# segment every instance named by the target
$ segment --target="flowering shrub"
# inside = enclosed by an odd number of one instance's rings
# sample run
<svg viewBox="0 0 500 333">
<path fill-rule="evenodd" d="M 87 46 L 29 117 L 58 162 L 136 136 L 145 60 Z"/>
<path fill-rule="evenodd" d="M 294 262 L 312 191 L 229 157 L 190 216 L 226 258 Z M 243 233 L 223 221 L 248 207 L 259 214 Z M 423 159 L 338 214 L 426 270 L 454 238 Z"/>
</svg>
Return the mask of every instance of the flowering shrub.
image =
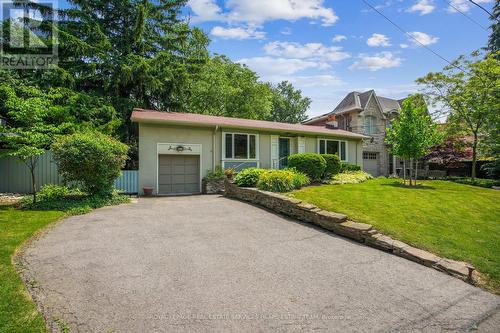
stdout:
<svg viewBox="0 0 500 333">
<path fill-rule="evenodd" d="M 304 174 L 291 169 L 287 169 L 283 170 L 268 170 L 264 172 L 259 176 L 259 180 L 257 184 L 257 187 L 262 190 L 274 192 L 287 192 L 301 187 L 305 185 L 309 184 L 309 177 Z"/>
<path fill-rule="evenodd" d="M 330 184 L 354 184 L 361 183 L 365 181 L 373 178 L 371 175 L 365 172 L 361 171 L 349 171 L 341 173 L 340 173 L 332 177 L 330 181 Z"/>
</svg>

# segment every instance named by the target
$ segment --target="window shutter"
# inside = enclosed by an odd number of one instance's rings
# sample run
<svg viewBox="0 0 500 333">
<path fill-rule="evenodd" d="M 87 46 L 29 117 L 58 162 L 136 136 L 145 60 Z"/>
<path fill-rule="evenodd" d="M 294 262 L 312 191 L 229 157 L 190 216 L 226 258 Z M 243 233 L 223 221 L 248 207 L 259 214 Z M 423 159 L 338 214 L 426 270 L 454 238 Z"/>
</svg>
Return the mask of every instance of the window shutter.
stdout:
<svg viewBox="0 0 500 333">
<path fill-rule="evenodd" d="M 274 169 L 279 169 L 279 136 L 277 135 L 271 135 L 271 168 Z"/>
<path fill-rule="evenodd" d="M 297 140 L 298 153 L 305 153 L 305 138 L 303 137 L 298 137 Z"/>
</svg>

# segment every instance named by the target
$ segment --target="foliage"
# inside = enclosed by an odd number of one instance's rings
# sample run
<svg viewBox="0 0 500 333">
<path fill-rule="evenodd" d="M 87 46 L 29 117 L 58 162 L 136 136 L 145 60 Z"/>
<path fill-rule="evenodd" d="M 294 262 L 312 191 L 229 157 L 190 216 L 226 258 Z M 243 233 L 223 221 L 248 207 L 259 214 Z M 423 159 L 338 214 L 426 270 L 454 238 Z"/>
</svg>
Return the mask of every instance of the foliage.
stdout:
<svg viewBox="0 0 500 333">
<path fill-rule="evenodd" d="M 300 172 L 305 174 L 313 181 L 319 181 L 324 174 L 326 169 L 327 164 L 325 159 L 322 155 L 318 154 L 310 153 L 302 153 L 298 154 L 293 154 L 288 157 L 288 166 L 295 169 Z"/>
<path fill-rule="evenodd" d="M 483 179 L 477 178 L 473 179 L 464 177 L 448 177 L 445 179 L 456 183 L 482 187 L 485 188 L 490 188 L 494 186 L 500 186 L 500 180 L 496 179 L 497 180 L 491 179 Z"/>
<path fill-rule="evenodd" d="M 326 166 L 323 178 L 328 178 L 331 176 L 339 173 L 341 169 L 341 162 L 339 156 L 336 154 L 321 154 L 321 156 L 325 159 L 326 163 Z"/>
<path fill-rule="evenodd" d="M 58 135 L 69 134 L 78 131 L 93 129 L 112 135 L 119 124 L 119 120 L 114 109 L 105 98 L 74 91 L 65 87 L 43 89 L 36 86 L 25 84 L 18 79 L 12 78 L 10 84 L 6 83 L 0 84 L 0 115 L 6 118 L 10 129 L 29 129 L 35 132 L 48 135 L 52 139 Z M 8 73 L 1 71 L 0 77 L 5 80 Z"/>
<path fill-rule="evenodd" d="M 69 195 L 71 191 L 71 189 L 66 186 L 62 185 L 52 184 L 46 184 L 41 187 L 41 188 L 38 195 L 39 200 L 43 202 L 44 201 L 60 200 Z"/>
<path fill-rule="evenodd" d="M 259 82 L 257 74 L 244 65 L 232 62 L 229 58 L 221 55 L 217 55 L 212 58 L 202 67 L 200 72 L 190 83 L 190 96 L 187 102 L 186 110 L 193 113 L 206 114 L 220 116 L 235 117 L 253 119 L 264 119 L 270 115 L 272 103 L 272 92 L 266 84 Z"/>
<path fill-rule="evenodd" d="M 216 166 L 214 170 L 209 170 L 205 179 L 210 180 L 223 179 L 227 178 L 225 173 L 220 166 Z"/>
<path fill-rule="evenodd" d="M 81 182 L 85 191 L 92 195 L 97 195 L 106 196 L 112 193 L 114 181 L 120 174 L 121 170 L 125 163 L 127 156 L 127 146 L 110 137 L 103 134 L 90 132 L 69 135 L 61 138 L 52 145 L 55 160 L 59 168 L 59 171 L 66 181 L 72 181 Z"/>
<path fill-rule="evenodd" d="M 67 86 L 73 90 L 103 96 L 108 96 L 120 116 L 123 125 L 120 129 L 126 142 L 135 140 L 134 128 L 130 121 L 131 110 L 134 106 L 170 110 L 183 109 L 189 98 L 188 84 L 208 58 L 207 46 L 209 41 L 206 35 L 198 28 L 191 28 L 188 22 L 179 17 L 187 0 L 155 1 L 151 0 L 93 1 L 69 0 L 64 9 L 59 8 L 57 26 L 59 45 L 58 64 L 50 71 L 26 71 L 22 75 L 41 86 Z M 53 31 L 52 21 L 44 20 L 37 30 L 39 37 L 46 41 Z M 52 10 L 39 3 L 29 3 L 27 7 L 34 7 L 47 12 Z M 3 44 L 8 47 L 8 40 L 4 39 Z M 8 52 L 9 48 L 2 48 Z"/>
<path fill-rule="evenodd" d="M 481 169 L 485 171 L 486 171 L 487 175 L 492 178 L 495 179 L 500 179 L 500 158 L 498 158 L 493 161 L 482 165 Z"/>
<path fill-rule="evenodd" d="M 447 113 L 447 122 L 464 130 L 472 136 L 472 178 L 475 178 L 478 152 L 482 145 L 491 142 L 498 145 L 498 136 L 500 124 L 500 116 L 498 110 L 500 103 L 500 64 L 497 58 L 499 53 L 492 53 L 483 58 L 478 52 L 474 52 L 469 60 L 462 55 L 450 65 L 445 67 L 443 72 L 431 73 L 417 80 L 417 83 L 424 85 L 427 93 L 432 99 L 434 103 L 439 103 L 445 106 Z M 488 141 L 488 137 L 494 139 Z"/>
<path fill-rule="evenodd" d="M 305 174 L 289 169 L 282 170 L 267 170 L 260 174 L 258 184 L 257 182 L 257 187 L 262 190 L 274 192 L 287 192 L 301 187 L 309 183 L 309 178 Z"/>
<path fill-rule="evenodd" d="M 358 165 L 351 164 L 347 163 L 341 162 L 340 170 L 339 171 L 340 173 L 348 171 L 360 171 L 361 169 L 362 168 Z"/>
<path fill-rule="evenodd" d="M 440 164 L 445 166 L 448 168 L 455 168 L 463 166 L 463 161 L 471 159 L 472 155 L 472 150 L 468 141 L 466 137 L 448 136 L 443 143 L 436 145 L 432 147 L 430 153 L 423 158 L 429 162 Z"/>
<path fill-rule="evenodd" d="M 351 220 L 372 224 L 374 228 L 394 238 L 444 257 L 471 262 L 487 279 L 492 286 L 500 293 L 500 267 L 498 259 L 500 255 L 500 243 L 498 239 L 500 232 L 500 224 L 492 221 L 500 221 L 500 191 L 464 185 L 446 181 L 422 181 L 421 186 L 411 189 L 402 185 L 395 179 L 379 178 L 358 184 L 311 186 L 291 193 L 294 197 L 327 210 L 346 214 Z"/>
<path fill-rule="evenodd" d="M 265 169 L 255 168 L 246 168 L 237 173 L 236 177 L 234 179 L 235 184 L 236 184 L 241 187 L 254 187 L 256 186 L 259 179 L 259 177 L 262 173 L 266 171 Z"/>
<path fill-rule="evenodd" d="M 371 175 L 363 171 L 344 171 L 346 172 L 339 173 L 333 176 L 330 181 L 329 183 L 332 184 L 354 184 L 361 183 L 365 181 L 373 178 Z"/>
<path fill-rule="evenodd" d="M 412 95 L 405 99 L 399 117 L 393 120 L 391 128 L 387 128 L 387 135 L 386 140 L 391 146 L 391 150 L 394 155 L 407 159 L 412 159 L 417 161 L 428 153 L 431 147 L 440 141 L 440 136 L 437 129 L 437 125 L 432 120 L 427 109 L 427 107 L 422 95 Z M 418 167 L 415 162 L 415 171 Z M 410 185 L 412 184 L 410 177 Z"/>
<path fill-rule="evenodd" d="M 492 21 L 491 28 L 491 33 L 489 37 L 487 49 L 493 53 L 500 51 L 500 1 L 496 0 L 492 10 L 492 14 L 489 19 Z"/>
<path fill-rule="evenodd" d="M 113 190 L 109 196 L 94 195 L 90 195 L 77 189 L 70 189 L 66 188 L 67 194 L 61 197 L 58 193 L 49 193 L 53 196 L 47 195 L 45 196 L 35 203 L 28 199 L 24 199 L 21 203 L 21 207 L 26 210 L 49 211 L 62 211 L 67 213 L 70 215 L 78 215 L 87 213 L 94 209 L 110 205 L 115 205 L 129 202 L 129 198 Z M 58 191 L 64 191 L 60 187 Z"/>
<path fill-rule="evenodd" d="M 307 119 L 307 115 L 306 113 L 309 108 L 312 101 L 307 97 L 302 97 L 302 93 L 299 89 L 294 89 L 293 85 L 287 81 L 283 81 L 275 86 L 271 86 L 272 92 L 272 108 L 271 113 L 268 117 L 268 120 L 289 123 L 299 123 Z"/>
</svg>

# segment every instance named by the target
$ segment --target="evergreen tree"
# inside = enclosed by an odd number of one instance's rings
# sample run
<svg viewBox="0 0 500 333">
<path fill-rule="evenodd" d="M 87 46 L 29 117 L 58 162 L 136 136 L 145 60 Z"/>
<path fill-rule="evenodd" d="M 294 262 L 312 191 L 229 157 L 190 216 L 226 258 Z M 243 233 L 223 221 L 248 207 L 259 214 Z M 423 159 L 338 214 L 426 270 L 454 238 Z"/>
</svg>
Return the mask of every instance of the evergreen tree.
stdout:
<svg viewBox="0 0 500 333">
<path fill-rule="evenodd" d="M 500 0 L 496 0 L 494 6 L 493 5 L 492 15 L 490 18 L 491 22 L 492 20 L 491 29 L 492 29 L 491 33 L 489 37 L 488 45 L 487 49 L 492 53 L 500 51 Z"/>
</svg>

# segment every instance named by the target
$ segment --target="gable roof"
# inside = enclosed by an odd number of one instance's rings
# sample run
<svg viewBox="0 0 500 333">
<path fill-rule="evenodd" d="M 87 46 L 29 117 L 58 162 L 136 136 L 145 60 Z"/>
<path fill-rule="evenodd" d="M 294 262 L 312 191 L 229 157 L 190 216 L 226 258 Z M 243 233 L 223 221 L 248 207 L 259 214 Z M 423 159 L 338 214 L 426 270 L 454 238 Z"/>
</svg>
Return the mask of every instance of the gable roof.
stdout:
<svg viewBox="0 0 500 333">
<path fill-rule="evenodd" d="M 341 114 L 346 112 L 357 111 L 363 111 L 366 106 L 372 95 L 375 97 L 381 108 L 384 115 L 386 115 L 390 112 L 395 110 L 396 111 L 401 108 L 403 99 L 399 100 L 383 97 L 377 95 L 374 90 L 371 90 L 363 92 L 358 92 L 354 91 L 347 94 L 341 102 L 337 105 L 333 111 L 322 115 L 311 118 L 303 122 L 303 124 L 307 124 L 318 120 L 326 118 L 333 114 Z"/>
<path fill-rule="evenodd" d="M 272 132 L 284 132 L 300 134 L 324 135 L 356 139 L 362 139 L 367 137 L 359 134 L 337 129 L 331 129 L 323 127 L 267 121 L 206 115 L 190 113 L 168 112 L 164 112 L 140 109 L 137 108 L 132 111 L 131 121 L 141 123 L 153 123 L 177 125 L 195 126 L 204 127 L 213 127 L 218 126 L 226 128 L 242 129 L 261 130 Z"/>
</svg>

